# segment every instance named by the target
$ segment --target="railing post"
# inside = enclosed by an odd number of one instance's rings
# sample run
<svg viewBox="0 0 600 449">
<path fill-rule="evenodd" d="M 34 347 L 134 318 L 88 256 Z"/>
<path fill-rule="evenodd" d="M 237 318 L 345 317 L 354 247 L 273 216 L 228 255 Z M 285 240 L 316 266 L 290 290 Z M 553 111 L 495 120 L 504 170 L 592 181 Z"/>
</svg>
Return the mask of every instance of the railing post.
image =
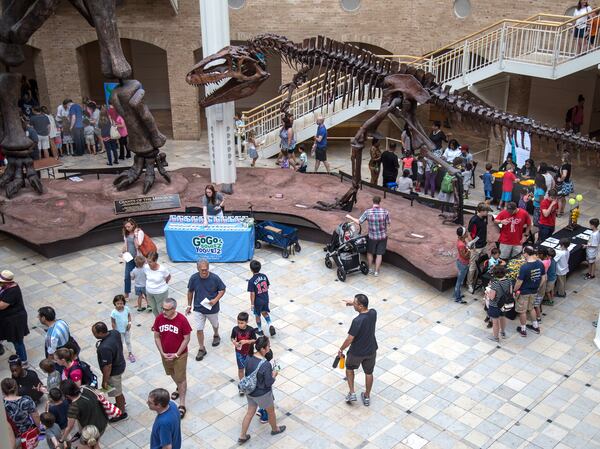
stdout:
<svg viewBox="0 0 600 449">
<path fill-rule="evenodd" d="M 553 45 L 554 45 L 553 53 L 552 68 L 552 77 L 555 78 L 556 74 L 556 70 L 560 53 L 561 38 L 561 34 L 560 29 L 556 31 L 555 32 L 554 41 Z"/>
<path fill-rule="evenodd" d="M 467 40 L 466 40 L 463 45 L 462 69 L 461 72 L 462 70 L 463 83 L 466 84 L 466 78 L 469 67 L 469 53 L 468 49 L 469 45 L 469 41 Z"/>
<path fill-rule="evenodd" d="M 500 36 L 500 40 L 499 55 L 498 59 L 499 69 L 502 70 L 505 56 L 506 48 L 506 41 L 507 37 L 506 28 L 506 23 L 503 23 Z"/>
</svg>

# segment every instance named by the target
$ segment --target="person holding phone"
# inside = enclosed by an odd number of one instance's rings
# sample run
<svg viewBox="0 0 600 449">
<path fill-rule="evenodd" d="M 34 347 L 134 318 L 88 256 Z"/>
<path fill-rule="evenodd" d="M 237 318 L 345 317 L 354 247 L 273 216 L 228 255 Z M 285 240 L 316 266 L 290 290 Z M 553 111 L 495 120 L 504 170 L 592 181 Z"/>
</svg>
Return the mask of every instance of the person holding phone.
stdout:
<svg viewBox="0 0 600 449">
<path fill-rule="evenodd" d="M 338 352 L 338 357 L 342 358 L 346 349 L 349 348 L 346 358 L 346 376 L 349 388 L 349 392 L 344 399 L 349 405 L 357 400 L 354 387 L 355 371 L 361 364 L 365 375 L 365 392 L 361 393 L 362 402 L 366 406 L 370 406 L 370 394 L 374 380 L 373 373 L 376 361 L 376 352 L 378 347 L 375 335 L 375 331 L 377 318 L 377 313 L 375 309 L 369 309 L 369 301 L 367 296 L 363 294 L 356 294 L 353 300 L 346 301 L 346 306 L 352 306 L 358 314 L 352 321 L 348 334 Z"/>
</svg>

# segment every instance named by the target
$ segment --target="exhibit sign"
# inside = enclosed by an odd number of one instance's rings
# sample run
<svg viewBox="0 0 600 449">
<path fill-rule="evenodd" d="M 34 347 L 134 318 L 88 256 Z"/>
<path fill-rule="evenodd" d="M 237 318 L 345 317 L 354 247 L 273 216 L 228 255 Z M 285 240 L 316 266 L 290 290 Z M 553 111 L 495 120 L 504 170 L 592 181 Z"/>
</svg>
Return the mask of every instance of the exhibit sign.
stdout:
<svg viewBox="0 0 600 449">
<path fill-rule="evenodd" d="M 129 199 L 115 200 L 114 205 L 115 214 L 125 214 L 155 210 L 176 209 L 181 207 L 181 203 L 179 194 L 167 194 L 163 195 L 159 195 L 146 197 L 141 197 Z"/>
<path fill-rule="evenodd" d="M 522 167 L 527 159 L 529 159 L 531 154 L 531 142 L 530 133 L 524 132 L 523 136 L 520 130 L 513 131 L 515 132 L 505 134 L 505 140 L 504 161 L 509 153 L 512 155 L 514 161 L 518 167 Z"/>
</svg>

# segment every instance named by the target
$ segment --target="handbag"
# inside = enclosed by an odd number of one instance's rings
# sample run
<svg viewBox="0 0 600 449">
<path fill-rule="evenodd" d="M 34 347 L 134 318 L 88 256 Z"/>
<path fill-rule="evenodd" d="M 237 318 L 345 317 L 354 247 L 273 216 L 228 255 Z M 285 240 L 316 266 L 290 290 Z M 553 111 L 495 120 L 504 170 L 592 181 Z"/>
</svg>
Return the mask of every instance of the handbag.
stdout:
<svg viewBox="0 0 600 449">
<path fill-rule="evenodd" d="M 238 385 L 238 388 L 241 393 L 250 394 L 256 390 L 257 384 L 257 373 L 260 368 L 267 360 L 263 359 L 259 363 L 257 367 L 253 372 L 241 379 Z"/>
<path fill-rule="evenodd" d="M 115 123 L 111 121 L 110 134 L 110 138 L 113 140 L 119 140 L 121 136 Z"/>
<path fill-rule="evenodd" d="M 147 233 L 144 233 L 143 242 L 139 245 L 139 249 L 143 256 L 147 257 L 150 252 L 157 252 L 157 248 L 156 245 L 148 235 Z"/>
<path fill-rule="evenodd" d="M 40 430 L 36 427 L 32 427 L 32 428 L 20 434 L 20 438 L 21 442 L 20 447 L 23 449 L 32 449 L 37 447 L 38 443 L 38 439 L 40 435 Z"/>
<path fill-rule="evenodd" d="M 124 413 L 114 404 L 107 400 L 105 396 L 101 393 L 96 392 L 93 390 L 88 388 L 88 390 L 95 394 L 97 398 L 103 409 L 104 413 L 109 420 L 111 419 L 118 418 Z"/>
</svg>

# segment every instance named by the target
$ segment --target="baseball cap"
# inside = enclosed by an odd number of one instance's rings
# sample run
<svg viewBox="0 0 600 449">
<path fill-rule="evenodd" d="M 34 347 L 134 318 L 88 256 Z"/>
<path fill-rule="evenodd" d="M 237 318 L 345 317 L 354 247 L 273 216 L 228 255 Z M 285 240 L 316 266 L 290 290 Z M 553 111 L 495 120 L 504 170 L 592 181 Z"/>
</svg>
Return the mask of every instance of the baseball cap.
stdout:
<svg viewBox="0 0 600 449">
<path fill-rule="evenodd" d="M 517 204 L 514 202 L 509 202 L 506 206 L 507 211 L 514 212 L 517 208 Z"/>
</svg>

